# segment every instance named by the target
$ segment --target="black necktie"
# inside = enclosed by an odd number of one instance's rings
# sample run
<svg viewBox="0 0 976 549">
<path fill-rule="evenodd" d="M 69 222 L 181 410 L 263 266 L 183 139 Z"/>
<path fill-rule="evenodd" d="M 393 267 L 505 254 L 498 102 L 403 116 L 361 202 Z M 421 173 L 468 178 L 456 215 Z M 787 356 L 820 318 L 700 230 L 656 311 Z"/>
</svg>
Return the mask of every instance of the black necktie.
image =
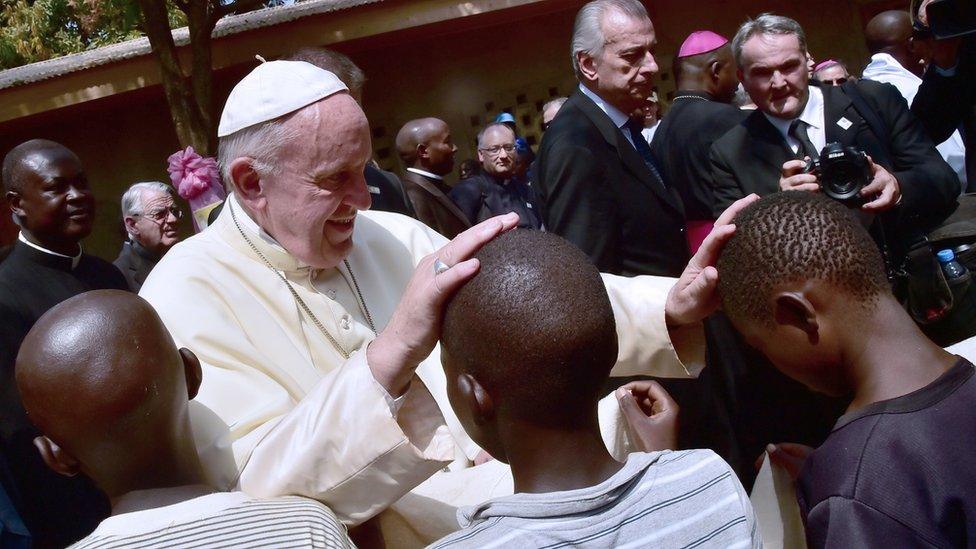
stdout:
<svg viewBox="0 0 976 549">
<path fill-rule="evenodd" d="M 808 132 L 809 124 L 797 118 L 791 123 L 788 131 L 789 135 L 798 141 L 801 145 L 796 155 L 801 159 L 805 156 L 809 157 L 813 160 L 819 160 L 819 154 L 809 137 Z"/>
<path fill-rule="evenodd" d="M 667 189 L 667 186 L 657 167 L 652 151 L 642 134 L 643 126 L 640 121 L 630 118 L 624 126 L 629 132 L 635 148 L 649 169 L 658 181 Z"/>
</svg>

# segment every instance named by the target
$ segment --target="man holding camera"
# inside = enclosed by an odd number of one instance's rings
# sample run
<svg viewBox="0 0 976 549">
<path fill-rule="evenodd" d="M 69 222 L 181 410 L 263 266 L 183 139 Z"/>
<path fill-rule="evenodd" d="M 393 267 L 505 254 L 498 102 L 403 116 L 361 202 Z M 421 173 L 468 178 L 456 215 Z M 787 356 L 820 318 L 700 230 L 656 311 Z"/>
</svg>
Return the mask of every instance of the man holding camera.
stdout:
<svg viewBox="0 0 976 549">
<path fill-rule="evenodd" d="M 906 231 L 919 232 L 942 221 L 952 210 L 961 185 L 894 87 L 867 81 L 849 82 L 837 87 L 810 85 L 805 64 L 806 45 L 803 30 L 795 20 L 767 13 L 742 25 L 732 43 L 740 79 L 759 109 L 714 143 L 709 153 L 716 197 L 715 208 L 720 211 L 739 198 L 753 192 L 763 195 L 781 190 L 822 191 L 836 198 L 831 185 L 861 187 L 845 202 L 867 214 L 885 213 L 884 224 L 897 229 L 893 244 L 904 240 Z M 826 144 L 832 144 L 837 153 L 819 158 Z"/>
</svg>

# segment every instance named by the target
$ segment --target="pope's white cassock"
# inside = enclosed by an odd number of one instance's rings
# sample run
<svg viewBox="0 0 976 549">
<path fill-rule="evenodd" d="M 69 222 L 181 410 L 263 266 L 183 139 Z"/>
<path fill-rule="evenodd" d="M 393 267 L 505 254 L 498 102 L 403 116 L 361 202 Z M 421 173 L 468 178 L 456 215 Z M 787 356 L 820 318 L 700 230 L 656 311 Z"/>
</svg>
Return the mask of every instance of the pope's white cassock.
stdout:
<svg viewBox="0 0 976 549">
<path fill-rule="evenodd" d="M 174 247 L 154 269 L 139 293 L 155 308 L 179 346 L 190 348 L 202 362 L 204 380 L 196 400 L 213 414 L 195 407 L 194 428 L 201 454 L 213 475 L 226 485 L 238 481 L 241 489 L 255 495 L 302 494 L 325 502 L 347 523 L 358 523 L 380 511 L 455 458 L 455 446 L 471 459 L 481 451 L 462 430 L 447 400 L 438 347 L 417 369 L 423 384 L 416 383 L 397 404 L 373 378 L 365 360 L 365 346 L 375 337 L 359 304 L 353 280 L 345 266 L 320 271 L 301 264 L 252 221 L 231 195 L 214 225 Z M 669 334 L 664 321 L 664 300 L 674 279 L 653 277 L 626 278 L 604 275 L 615 313 L 620 351 L 613 375 L 650 374 L 663 377 L 684 377 L 697 374 L 703 364 L 699 329 L 689 328 Z M 353 250 L 347 260 L 378 331 L 387 324 L 419 260 L 443 246 L 447 239 L 414 219 L 386 212 L 362 212 L 357 216 Z M 271 263 L 291 282 L 294 289 L 343 348 L 355 352 L 345 360 L 303 312 L 281 278 L 264 264 L 241 236 L 237 224 Z M 692 351 L 684 365 L 677 357 L 671 340 Z"/>
<path fill-rule="evenodd" d="M 464 432 L 449 405 L 438 348 L 417 368 L 418 377 L 404 395 L 394 400 L 374 378 L 366 362 L 365 346 L 386 326 L 419 261 L 448 243 L 445 238 L 416 220 L 395 214 L 365 211 L 356 217 L 352 253 L 338 268 L 318 269 L 301 264 L 255 223 L 231 194 L 215 224 L 171 249 L 153 270 L 139 293 L 153 305 L 179 346 L 193 350 L 203 366 L 203 383 L 191 409 L 194 433 L 204 465 L 217 485 L 238 488 L 260 498 L 292 493 L 321 500 L 348 524 L 358 524 L 388 507 L 433 475 L 424 487 L 399 503 L 401 522 L 423 542 L 457 528 L 452 505 L 476 502 L 512 489 L 510 473 L 497 462 L 453 473 L 434 474 L 452 461 L 467 463 L 481 451 Z M 704 348 L 700 326 L 667 332 L 663 305 L 674 279 L 643 277 L 628 279 L 606 275 L 605 280 L 614 308 L 620 351 L 613 374 L 682 377 L 696 374 L 703 364 Z M 221 121 L 221 135 L 280 116 L 345 89 L 332 74 L 301 63 L 273 62 L 260 65 L 233 90 Z M 601 425 L 610 450 L 620 458 L 629 449 L 613 398 L 601 403 Z M 676 356 L 675 347 L 689 351 L 684 364 Z M 401 537 L 390 541 L 405 546 Z"/>
</svg>

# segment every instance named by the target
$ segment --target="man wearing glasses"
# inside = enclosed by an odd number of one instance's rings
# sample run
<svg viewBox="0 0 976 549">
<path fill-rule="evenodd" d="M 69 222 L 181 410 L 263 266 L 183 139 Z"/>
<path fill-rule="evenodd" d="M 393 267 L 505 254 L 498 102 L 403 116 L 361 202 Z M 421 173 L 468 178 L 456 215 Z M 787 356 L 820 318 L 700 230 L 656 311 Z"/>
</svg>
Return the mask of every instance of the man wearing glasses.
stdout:
<svg viewBox="0 0 976 549">
<path fill-rule="evenodd" d="M 451 192 L 449 196 L 470 221 L 475 224 L 494 216 L 512 212 L 519 213 L 519 228 L 542 229 L 542 222 L 538 201 L 534 191 L 527 182 L 516 176 L 518 158 L 515 146 L 515 133 L 503 123 L 491 123 L 478 134 L 478 158 L 481 163 L 482 172 L 459 182 Z"/>
<path fill-rule="evenodd" d="M 131 290 L 138 292 L 147 276 L 166 252 L 179 241 L 178 225 L 183 213 L 174 202 L 172 187 L 160 182 L 141 182 L 133 185 L 123 194 L 121 203 L 123 219 L 128 238 L 114 264 L 124 275 Z"/>
</svg>

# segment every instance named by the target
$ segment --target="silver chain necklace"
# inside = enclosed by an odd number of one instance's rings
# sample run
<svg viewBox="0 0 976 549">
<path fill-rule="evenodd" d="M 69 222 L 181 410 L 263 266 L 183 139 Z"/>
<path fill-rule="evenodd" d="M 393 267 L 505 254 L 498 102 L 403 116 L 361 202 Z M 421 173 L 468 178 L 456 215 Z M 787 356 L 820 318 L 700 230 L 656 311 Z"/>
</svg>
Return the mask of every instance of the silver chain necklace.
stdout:
<svg viewBox="0 0 976 549">
<path fill-rule="evenodd" d="M 275 268 L 271 262 L 262 254 L 243 230 L 238 221 L 232 205 L 228 205 L 230 210 L 231 216 L 237 229 L 242 237 L 252 250 L 264 263 L 274 273 L 283 281 L 297 303 L 314 324 L 326 337 L 339 354 L 345 359 L 349 359 L 350 353 L 341 346 L 332 334 L 328 332 L 324 326 L 297 292 L 281 271 Z M 348 260 L 343 260 L 351 278 L 359 305 L 372 332 L 376 335 L 376 328 Z"/>
</svg>

